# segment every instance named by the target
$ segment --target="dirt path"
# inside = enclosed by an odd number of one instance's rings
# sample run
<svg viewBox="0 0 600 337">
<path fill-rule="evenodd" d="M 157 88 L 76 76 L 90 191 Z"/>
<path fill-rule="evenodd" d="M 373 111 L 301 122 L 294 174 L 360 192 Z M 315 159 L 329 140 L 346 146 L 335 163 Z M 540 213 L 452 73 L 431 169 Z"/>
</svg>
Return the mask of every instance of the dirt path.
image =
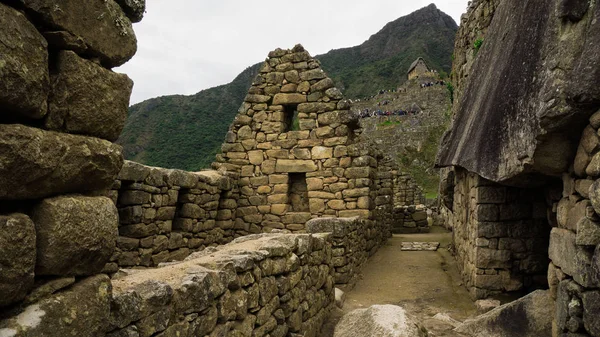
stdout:
<svg viewBox="0 0 600 337">
<path fill-rule="evenodd" d="M 369 261 L 362 270 L 363 277 L 352 291 L 346 293 L 346 300 L 343 310 L 335 310 L 321 332 L 320 337 L 331 337 L 336 323 L 344 314 L 358 308 L 365 308 L 375 304 L 392 304 L 402 306 L 411 314 L 417 317 L 428 330 L 430 336 L 441 336 L 445 337 L 460 336 L 451 331 L 452 326 L 431 317 L 439 313 L 444 313 L 457 320 L 461 321 L 476 314 L 476 309 L 467 292 L 462 286 L 456 264 L 447 249 L 451 241 L 452 234 L 439 227 L 434 227 L 431 234 L 394 235 Z M 435 252 L 422 252 L 400 251 L 400 245 L 402 241 L 409 242 L 424 242 L 435 241 L 440 242 L 440 249 Z"/>
</svg>

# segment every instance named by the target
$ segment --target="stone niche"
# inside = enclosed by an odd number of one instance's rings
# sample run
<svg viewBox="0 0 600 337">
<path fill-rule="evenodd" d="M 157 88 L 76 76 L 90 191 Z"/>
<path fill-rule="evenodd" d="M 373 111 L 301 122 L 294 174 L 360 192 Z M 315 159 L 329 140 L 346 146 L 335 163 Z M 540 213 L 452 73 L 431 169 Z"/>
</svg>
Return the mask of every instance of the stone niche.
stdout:
<svg viewBox="0 0 600 337">
<path fill-rule="evenodd" d="M 353 138 L 358 131 L 357 116 L 349 110 L 350 105 L 321 68 L 318 60 L 312 58 L 302 46 L 298 45 L 290 50 L 277 49 L 271 52 L 254 81 L 227 135 L 220 154 L 213 165 L 215 169 L 237 174 L 240 192 L 236 214 L 236 229 L 245 230 L 250 233 L 278 229 L 286 229 L 295 232 L 305 230 L 305 223 L 312 218 L 323 217 L 359 217 L 371 220 L 376 198 L 377 161 L 367 147 L 356 143 Z"/>
</svg>

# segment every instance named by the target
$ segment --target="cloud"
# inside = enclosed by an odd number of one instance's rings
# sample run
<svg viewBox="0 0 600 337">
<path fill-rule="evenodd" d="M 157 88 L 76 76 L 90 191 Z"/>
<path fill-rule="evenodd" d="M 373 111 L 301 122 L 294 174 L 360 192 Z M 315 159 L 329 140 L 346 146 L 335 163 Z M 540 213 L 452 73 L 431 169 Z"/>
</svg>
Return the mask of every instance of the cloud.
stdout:
<svg viewBox="0 0 600 337">
<path fill-rule="evenodd" d="M 132 98 L 132 104 L 154 97 L 172 94 L 192 94 L 207 88 L 227 83 L 247 67 L 263 60 L 270 51 L 278 47 L 289 48 L 300 42 L 313 55 L 322 54 L 334 49 L 359 45 L 382 28 L 387 23 L 428 5 L 432 0 L 394 0 L 305 0 L 301 2 L 286 2 L 275 0 L 223 0 L 217 1 L 173 0 L 167 1 L 147 0 L 147 12 L 143 21 L 134 25 L 138 41 L 138 51 L 135 57 L 125 65 L 114 70 L 120 72 L 127 73 L 135 82 Z M 467 0 L 439 0 L 434 2 L 438 8 L 451 16 L 458 22 L 467 5 Z"/>
</svg>

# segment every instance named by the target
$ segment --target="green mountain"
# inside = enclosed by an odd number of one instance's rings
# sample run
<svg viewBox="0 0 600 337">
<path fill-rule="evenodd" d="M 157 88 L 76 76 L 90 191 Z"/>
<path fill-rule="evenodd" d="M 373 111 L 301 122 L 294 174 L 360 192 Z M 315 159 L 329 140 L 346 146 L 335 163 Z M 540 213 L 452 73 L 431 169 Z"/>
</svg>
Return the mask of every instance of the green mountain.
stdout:
<svg viewBox="0 0 600 337">
<path fill-rule="evenodd" d="M 227 130 L 261 65 L 257 64 L 246 69 L 230 83 L 205 90 L 190 96 L 176 95 L 153 98 L 130 107 L 127 122 L 118 143 L 123 145 L 125 158 L 149 165 L 190 170 L 197 170 L 208 167 L 218 152 Z M 322 62 L 323 67 L 348 98 L 357 98 L 371 95 L 382 89 L 394 88 L 405 82 L 408 68 L 417 57 L 422 56 L 432 68 L 448 72 L 451 67 L 451 57 L 457 26 L 453 19 L 432 4 L 413 13 L 389 23 L 360 46 L 335 50 L 316 57 Z"/>
</svg>

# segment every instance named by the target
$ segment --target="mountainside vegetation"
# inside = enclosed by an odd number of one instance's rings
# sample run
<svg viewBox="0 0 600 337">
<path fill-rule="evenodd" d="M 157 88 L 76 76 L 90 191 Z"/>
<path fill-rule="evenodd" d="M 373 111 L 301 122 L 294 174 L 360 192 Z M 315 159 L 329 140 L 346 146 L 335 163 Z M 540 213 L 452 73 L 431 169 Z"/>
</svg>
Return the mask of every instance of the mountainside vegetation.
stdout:
<svg viewBox="0 0 600 337">
<path fill-rule="evenodd" d="M 192 171 L 209 167 L 224 140 L 225 134 L 261 65 L 257 64 L 248 68 L 228 84 L 204 90 L 194 95 L 187 96 L 179 95 L 166 96 L 150 99 L 130 107 L 128 119 L 123 132 L 118 141 L 124 148 L 125 158 L 149 165 L 170 168 L 178 168 Z M 451 17 L 439 10 L 433 4 L 389 23 L 360 46 L 335 50 L 315 57 L 321 61 L 323 68 L 348 98 L 360 98 L 374 94 L 379 90 L 395 88 L 405 82 L 410 64 L 418 57 L 423 57 L 432 69 L 445 72 L 450 71 L 454 37 L 458 27 Z"/>
</svg>

